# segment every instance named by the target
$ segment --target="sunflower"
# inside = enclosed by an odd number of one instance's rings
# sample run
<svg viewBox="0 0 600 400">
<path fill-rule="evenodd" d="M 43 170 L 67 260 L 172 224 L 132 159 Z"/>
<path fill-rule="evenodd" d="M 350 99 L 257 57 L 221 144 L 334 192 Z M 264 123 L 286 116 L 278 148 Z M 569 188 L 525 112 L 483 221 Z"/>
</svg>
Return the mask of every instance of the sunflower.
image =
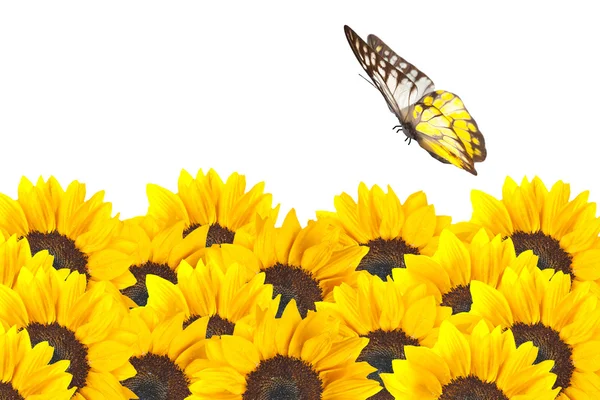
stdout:
<svg viewBox="0 0 600 400">
<path fill-rule="evenodd" d="M 539 257 L 538 265 L 540 269 L 550 269 L 571 275 L 574 284 L 584 281 L 595 281 L 600 284 L 600 244 L 597 239 L 600 232 L 600 218 L 596 217 L 596 204 L 588 202 L 588 192 L 583 192 L 570 201 L 570 186 L 560 181 L 556 182 L 549 192 L 539 177 L 534 177 L 530 183 L 525 177 L 519 186 L 510 178 L 506 178 L 503 188 L 501 201 L 476 189 L 472 193 L 473 213 L 470 223 L 460 225 L 454 229 L 461 230 L 463 235 L 468 238 L 469 233 L 482 226 L 491 234 L 512 238 L 517 254 L 530 249 Z"/>
<path fill-rule="evenodd" d="M 436 399 L 444 400 L 457 399 L 490 399 L 507 400 L 511 399 L 534 400 L 553 400 L 558 393 L 558 389 L 551 389 L 557 376 L 549 372 L 552 367 L 552 361 L 535 362 L 539 351 L 530 341 L 517 347 L 511 330 L 504 331 L 499 327 L 492 330 L 481 320 L 474 329 L 471 335 L 465 335 L 448 321 L 444 321 L 441 326 L 438 341 L 432 348 L 413 346 L 405 346 L 406 360 L 394 360 L 393 365 L 394 374 L 381 374 L 386 387 L 396 398 L 421 400 Z"/>
<path fill-rule="evenodd" d="M 512 331 L 517 344 L 531 342 L 541 350 L 536 361 L 552 360 L 554 364 L 552 370 L 557 376 L 555 387 L 562 389 L 558 399 L 600 398 L 600 378 L 596 374 L 600 369 L 600 343 L 598 339 L 597 330 L 600 323 L 600 311 L 599 298 L 590 291 L 591 282 L 583 283 L 570 292 L 571 282 L 570 276 L 560 271 L 552 275 L 553 270 L 524 269 L 519 273 L 510 269 L 506 270 L 498 289 L 476 281 L 471 284 L 473 303 L 470 313 L 480 317 L 491 326 L 498 326 Z"/>
<path fill-rule="evenodd" d="M 150 183 L 147 188 L 149 203 L 148 215 L 154 218 L 163 226 L 167 226 L 179 221 L 183 221 L 185 225 L 184 236 L 196 231 L 201 244 L 208 248 L 215 244 L 232 243 L 237 231 L 246 230 L 252 231 L 256 215 L 277 217 L 278 207 L 272 209 L 272 195 L 264 193 L 264 183 L 259 183 L 246 192 L 246 184 L 245 177 L 236 173 L 231 174 L 225 184 L 212 168 L 206 175 L 200 169 L 195 179 L 187 171 L 182 170 L 178 182 L 178 193 L 174 195 L 171 191 Z"/>
<path fill-rule="evenodd" d="M 54 349 L 46 342 L 39 343 L 32 348 L 29 333 L 25 330 L 17 331 L 17 327 L 13 327 L 7 331 L 0 324 L 0 357 L 3 361 L 0 365 L 0 399 L 28 399 L 33 398 L 43 400 L 70 400 L 76 388 L 68 389 L 72 376 L 66 372 L 70 362 L 63 360 L 52 362 Z"/>
<path fill-rule="evenodd" d="M 135 284 L 135 279 L 128 269 L 131 263 L 129 255 L 120 250 L 116 235 L 119 231 L 121 224 L 117 217 L 111 217 L 111 204 L 103 201 L 104 192 L 98 192 L 89 199 L 85 200 L 86 189 L 84 184 L 74 181 L 64 191 L 55 178 L 51 177 L 45 182 L 41 177 L 34 186 L 27 178 L 22 178 L 18 190 L 18 199 L 14 200 L 0 193 L 0 229 L 7 237 L 14 234 L 27 239 L 33 255 L 44 249 L 54 256 L 54 268 L 59 269 L 64 268 L 84 274 L 91 281 L 110 281 L 120 289 Z"/>
<path fill-rule="evenodd" d="M 41 251 L 37 253 L 32 257 L 29 244 L 26 239 L 18 240 L 17 236 L 13 235 L 6 239 L 0 233 L 0 284 L 13 287 L 16 282 L 20 269 L 25 267 L 34 273 L 40 268 L 51 268 L 53 265 L 53 257 L 46 251 Z"/>
<path fill-rule="evenodd" d="M 441 322 L 451 315 L 451 308 L 439 306 L 434 296 L 426 294 L 423 286 L 416 286 L 405 292 L 399 282 L 389 280 L 385 282 L 378 277 L 364 272 L 358 277 L 357 288 L 353 288 L 346 284 L 336 287 L 333 294 L 334 302 L 330 303 L 322 302 L 317 303 L 318 312 L 326 311 L 337 317 L 357 336 L 369 338 L 369 343 L 362 351 L 357 360 L 367 362 L 378 370 L 368 376 L 383 385 L 379 373 L 392 373 L 392 360 L 405 358 L 404 345 L 420 345 L 433 346 Z M 384 389 L 371 399 L 392 399 L 391 394 Z"/>
<path fill-rule="evenodd" d="M 148 298 L 148 291 L 146 285 L 146 275 L 156 275 L 173 283 L 177 283 L 177 269 L 182 259 L 195 264 L 201 256 L 204 246 L 199 246 L 194 233 L 183 237 L 183 232 L 185 227 L 183 221 L 161 229 L 155 220 L 149 217 L 140 217 L 125 221 L 124 228 L 121 234 L 122 239 L 134 243 L 134 249 L 132 253 L 132 264 L 129 269 L 136 279 L 136 284 L 120 291 L 134 303 L 130 306 L 145 306 Z"/>
<path fill-rule="evenodd" d="M 404 254 L 422 254 L 431 255 L 436 249 L 438 236 L 443 228 L 450 224 L 451 218 L 446 216 L 436 216 L 434 206 L 427 203 L 426 195 L 422 192 L 417 192 L 409 196 L 402 205 L 393 190 L 388 186 L 388 193 L 384 193 L 382 189 L 376 185 L 369 190 L 365 184 L 361 183 L 358 189 L 358 201 L 354 200 L 349 194 L 343 193 L 335 198 L 334 203 L 337 212 L 317 212 L 318 219 L 327 220 L 334 224 L 343 228 L 345 232 L 360 244 L 369 247 L 369 252 L 361 261 L 358 270 L 364 270 L 385 280 L 386 276 L 390 276 L 393 268 L 405 268 Z"/>
<path fill-rule="evenodd" d="M 232 334 L 244 324 L 252 326 L 252 322 L 246 320 L 254 318 L 256 307 L 267 308 L 272 305 L 277 308 L 278 300 L 272 300 L 272 285 L 264 285 L 265 273 L 257 274 L 247 283 L 242 271 L 245 267 L 238 264 L 229 265 L 225 273 L 220 266 L 213 263 L 205 265 L 201 260 L 194 269 L 187 262 L 183 261 L 177 271 L 177 284 L 153 275 L 147 276 L 147 281 L 149 297 L 147 307 L 154 310 L 157 314 L 168 316 L 183 312 L 185 317 L 184 328 L 200 318 L 207 318 L 205 334 L 201 336 L 209 338 L 215 335 Z"/>
<path fill-rule="evenodd" d="M 128 390 L 120 385 L 119 381 L 131 376 L 136 372 L 128 361 L 131 354 L 131 346 L 135 337 L 123 329 L 121 324 L 126 312 L 118 298 L 119 294 L 109 282 L 100 282 L 87 288 L 85 275 L 63 269 L 58 271 L 52 268 L 38 270 L 35 276 L 28 268 L 21 268 L 14 289 L 0 284 L 0 322 L 5 328 L 13 326 L 28 332 L 34 345 L 46 341 L 56 350 L 52 360 L 68 360 L 70 364 L 67 370 L 73 377 L 69 388 L 76 388 L 74 399 L 86 399 L 101 393 L 107 398 L 116 399 L 129 399 L 131 394 Z"/>
<path fill-rule="evenodd" d="M 146 307 L 132 309 L 128 318 L 128 329 L 136 334 L 137 338 L 133 346 L 133 354 L 129 360 L 136 370 L 136 375 L 123 380 L 121 383 L 141 399 L 150 399 L 195 400 L 200 399 L 190 393 L 190 387 L 192 380 L 192 375 L 189 371 L 189 364 L 193 361 L 204 356 L 204 340 L 200 339 L 206 330 L 206 320 L 198 320 L 183 329 L 184 315 L 180 313 L 167 317 L 158 314 L 151 309 Z"/>
<path fill-rule="evenodd" d="M 344 234 L 342 230 L 324 221 L 309 221 L 305 228 L 301 227 L 293 208 L 285 218 L 281 227 L 275 228 L 275 218 L 259 219 L 256 223 L 256 235 L 243 234 L 238 237 L 235 243 L 252 250 L 259 262 L 259 269 L 266 274 L 265 283 L 273 285 L 273 296 L 281 295 L 280 315 L 290 300 L 294 298 L 302 316 L 306 316 L 308 310 L 315 310 L 315 302 L 332 299 L 334 288 L 344 282 L 353 284 L 356 278 L 355 269 L 368 251 L 366 247 L 358 245 Z M 247 250 L 237 247 L 237 258 L 235 255 L 236 247 L 230 247 L 226 250 L 229 261 L 244 262 L 251 267 L 254 263 L 245 261 L 248 257 Z M 207 257 L 219 250 L 212 250 Z"/>
<path fill-rule="evenodd" d="M 340 323 L 327 313 L 309 312 L 303 320 L 292 299 L 280 318 L 276 318 L 276 308 L 270 308 L 259 314 L 256 328 L 251 336 L 224 335 L 206 340 L 206 358 L 195 361 L 189 367 L 194 370 L 194 382 L 189 389 L 200 399 L 226 399 L 241 398 L 250 400 L 284 398 L 313 399 L 331 400 L 336 399 L 367 399 L 381 390 L 377 382 L 366 377 L 375 370 L 364 362 L 355 361 L 369 339 L 357 337 L 345 337 L 340 334 Z"/>
<path fill-rule="evenodd" d="M 428 292 L 434 294 L 439 304 L 452 308 L 452 314 L 456 314 L 469 311 L 472 303 L 470 288 L 470 281 L 475 280 L 482 281 L 494 287 L 498 285 L 505 269 L 510 267 L 519 271 L 524 268 L 535 267 L 537 259 L 531 251 L 523 253 L 517 258 L 515 254 L 515 250 L 511 240 L 503 240 L 499 235 L 490 240 L 489 236 L 483 228 L 479 231 L 468 245 L 462 242 L 446 228 L 440 235 L 438 248 L 433 256 L 415 255 L 405 255 L 406 269 L 393 269 L 393 279 L 407 286 L 418 284 L 426 284 Z"/>
</svg>

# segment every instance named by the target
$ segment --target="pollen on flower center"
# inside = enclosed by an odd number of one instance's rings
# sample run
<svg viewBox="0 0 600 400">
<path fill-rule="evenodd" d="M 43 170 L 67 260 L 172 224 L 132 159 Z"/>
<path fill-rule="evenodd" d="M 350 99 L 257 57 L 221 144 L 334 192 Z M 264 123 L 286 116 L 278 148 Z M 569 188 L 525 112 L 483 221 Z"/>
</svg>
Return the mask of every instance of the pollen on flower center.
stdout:
<svg viewBox="0 0 600 400">
<path fill-rule="evenodd" d="M 369 251 L 362 259 L 356 270 L 364 270 L 385 280 L 387 276 L 392 276 L 392 268 L 406 268 L 404 257 L 405 254 L 419 254 L 419 249 L 409 245 L 400 238 L 389 240 L 379 238 L 370 241 L 364 245 L 369 247 Z"/>
<path fill-rule="evenodd" d="M 571 346 L 562 341 L 558 332 L 540 323 L 531 325 L 517 322 L 510 328 L 514 335 L 517 346 L 529 341 L 532 341 L 535 346 L 539 348 L 538 355 L 535 361 L 537 363 L 546 360 L 554 360 L 554 365 L 551 371 L 557 375 L 557 379 L 554 388 L 559 387 L 565 388 L 570 386 L 571 379 L 575 368 L 573 363 L 572 356 L 573 352 Z"/>
<path fill-rule="evenodd" d="M 317 372 L 312 368 L 310 364 L 298 358 L 277 355 L 272 358 L 261 361 L 257 368 L 247 375 L 246 389 L 241 399 L 248 400 L 287 399 L 321 399 L 323 392 L 323 384 Z"/>
<path fill-rule="evenodd" d="M 137 375 L 122 382 L 122 384 L 131 390 L 141 399 L 166 400 L 182 400 L 191 395 L 189 388 L 190 383 L 189 379 L 179 367 L 166 356 L 149 353 L 143 356 L 130 358 L 130 362 L 137 371 Z"/>
<path fill-rule="evenodd" d="M 25 326 L 30 336 L 32 346 L 42 342 L 46 341 L 55 349 L 50 364 L 62 360 L 70 360 L 70 365 L 66 371 L 74 375 L 69 387 L 70 388 L 75 386 L 79 388 L 85 386 L 90 368 L 87 359 L 88 352 L 87 347 L 78 340 L 73 332 L 55 322 L 47 325 L 35 322 Z"/>
<path fill-rule="evenodd" d="M 37 231 L 32 231 L 25 235 L 30 245 L 32 255 L 47 249 L 49 253 L 54 256 L 53 267 L 58 270 L 66 268 L 72 271 L 76 271 L 81 274 L 85 274 L 88 279 L 90 278 L 87 267 L 88 259 L 87 255 L 77 248 L 74 241 L 66 236 L 56 231 L 45 233 Z"/>
<path fill-rule="evenodd" d="M 530 250 L 539 257 L 538 266 L 541 270 L 550 268 L 556 271 L 561 271 L 566 274 L 570 274 L 573 279 L 572 260 L 572 256 L 560 247 L 560 243 L 555 239 L 547 235 L 540 231 L 529 233 L 520 231 L 516 231 L 510 236 L 514 244 L 515 250 L 517 255 L 521 254 L 523 251 Z"/>
<path fill-rule="evenodd" d="M 210 226 L 208 230 L 205 247 L 209 248 L 210 247 L 215 244 L 223 244 L 225 243 L 232 244 L 236 233 L 227 228 L 215 223 Z M 188 235 L 193 231 L 202 225 L 195 223 L 186 228 L 183 233 L 184 238 Z"/>
<path fill-rule="evenodd" d="M 177 274 L 166 264 L 159 264 L 149 261 L 141 265 L 131 266 L 129 269 L 136 279 L 136 283 L 132 286 L 121 290 L 122 294 L 128 297 L 132 300 L 139 306 L 144 306 L 147 304 L 148 296 L 148 291 L 146 285 L 146 275 L 156 275 L 169 281 L 174 284 L 177 284 Z"/>
<path fill-rule="evenodd" d="M 25 400 L 20 394 L 17 390 L 14 389 L 10 382 L 0 382 L 0 399 L 17 400 Z"/>
<path fill-rule="evenodd" d="M 447 306 L 452 308 L 452 314 L 455 314 L 463 312 L 469 312 L 471 308 L 473 302 L 470 290 L 470 284 L 465 285 L 459 285 L 453 288 L 448 292 L 442 295 L 442 299 L 441 306 Z"/>
<path fill-rule="evenodd" d="M 234 331 L 235 324 L 226 319 L 223 318 L 218 315 L 215 315 L 210 317 L 207 327 L 206 336 L 207 339 L 213 336 L 228 335 L 232 335 Z"/>
<path fill-rule="evenodd" d="M 494 382 L 484 382 L 477 377 L 471 375 L 464 377 L 458 377 L 442 387 L 442 393 L 438 400 L 445 400 L 468 399 L 471 400 L 510 400 L 497 386 Z"/>
<path fill-rule="evenodd" d="M 392 360 L 397 359 L 406 359 L 404 349 L 404 345 L 410 345 L 417 346 L 420 344 L 418 340 L 409 336 L 401 330 L 385 331 L 379 329 L 364 336 L 369 338 L 369 343 L 362 351 L 356 361 L 365 361 L 378 370 L 371 373 L 368 377 L 379 382 L 383 387 L 383 382 L 379 373 L 393 373 Z M 384 400 L 382 399 L 393 399 L 390 393 L 384 389 L 372 399 Z"/>
<path fill-rule="evenodd" d="M 275 265 L 264 270 L 265 274 L 265 284 L 273 284 L 273 297 L 281 293 L 281 299 L 277 314 L 277 318 L 281 316 L 286 306 L 293 297 L 295 300 L 299 311 L 303 319 L 307 314 L 308 310 L 315 310 L 315 302 L 323 301 L 323 292 L 318 283 L 310 272 L 301 268 L 278 263 Z"/>
</svg>

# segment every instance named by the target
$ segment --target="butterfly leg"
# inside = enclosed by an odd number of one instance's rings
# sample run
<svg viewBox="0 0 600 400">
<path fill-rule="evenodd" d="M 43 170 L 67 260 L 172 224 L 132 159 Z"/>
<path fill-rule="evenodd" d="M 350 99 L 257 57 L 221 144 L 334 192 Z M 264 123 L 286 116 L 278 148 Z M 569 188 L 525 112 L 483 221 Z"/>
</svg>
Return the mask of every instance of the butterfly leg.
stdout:
<svg viewBox="0 0 600 400">
<path fill-rule="evenodd" d="M 403 131 L 403 126 L 401 125 L 397 125 L 393 127 L 393 130 L 396 130 L 396 133 L 398 133 L 402 131 Z"/>
<path fill-rule="evenodd" d="M 412 140 L 413 139 L 407 136 L 405 139 L 405 143 L 408 139 L 408 145 L 410 145 Z"/>
</svg>

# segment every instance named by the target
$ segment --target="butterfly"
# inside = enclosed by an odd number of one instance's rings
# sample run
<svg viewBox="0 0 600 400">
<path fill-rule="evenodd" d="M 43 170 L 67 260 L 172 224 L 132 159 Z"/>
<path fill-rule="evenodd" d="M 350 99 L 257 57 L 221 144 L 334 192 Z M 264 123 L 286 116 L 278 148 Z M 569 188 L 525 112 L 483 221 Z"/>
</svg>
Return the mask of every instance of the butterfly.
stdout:
<svg viewBox="0 0 600 400">
<path fill-rule="evenodd" d="M 457 95 L 443 90 L 435 90 L 433 81 L 429 77 L 396 53 L 375 35 L 368 35 L 368 44 L 349 27 L 344 25 L 345 33 L 352 50 L 360 63 L 385 99 L 390 110 L 399 120 L 400 124 L 393 128 L 403 132 L 409 141 L 414 140 L 434 158 L 441 162 L 452 164 L 477 176 L 474 163 L 484 161 L 487 155 L 484 138 L 475 121 L 467 110 L 462 101 Z"/>
</svg>

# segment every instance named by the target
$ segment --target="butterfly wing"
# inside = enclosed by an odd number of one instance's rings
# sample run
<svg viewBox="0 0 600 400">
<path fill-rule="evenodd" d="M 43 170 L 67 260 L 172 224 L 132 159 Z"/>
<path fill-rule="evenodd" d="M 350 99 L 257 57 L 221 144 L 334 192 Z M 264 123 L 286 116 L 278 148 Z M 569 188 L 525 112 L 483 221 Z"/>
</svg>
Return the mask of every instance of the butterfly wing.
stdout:
<svg viewBox="0 0 600 400">
<path fill-rule="evenodd" d="M 374 50 L 348 26 L 344 26 L 345 33 L 351 48 L 357 59 L 384 97 L 391 111 L 403 122 L 407 120 L 409 107 L 417 101 L 415 84 L 413 80 L 400 70 L 397 69 Z"/>
<path fill-rule="evenodd" d="M 411 77 L 415 85 L 414 92 L 410 97 L 414 99 L 413 103 L 422 98 L 424 95 L 434 91 L 435 87 L 433 81 L 428 76 L 406 60 L 393 51 L 388 45 L 375 35 L 370 34 L 367 39 L 369 46 L 373 49 L 384 59 L 405 75 Z"/>
<path fill-rule="evenodd" d="M 459 97 L 451 92 L 439 90 L 426 96 L 411 108 L 410 119 L 410 124 L 414 129 L 417 142 L 435 158 L 443 162 L 450 163 L 475 175 L 477 174 L 473 163 L 483 161 L 486 157 L 485 141 L 475 122 Z"/>
</svg>

